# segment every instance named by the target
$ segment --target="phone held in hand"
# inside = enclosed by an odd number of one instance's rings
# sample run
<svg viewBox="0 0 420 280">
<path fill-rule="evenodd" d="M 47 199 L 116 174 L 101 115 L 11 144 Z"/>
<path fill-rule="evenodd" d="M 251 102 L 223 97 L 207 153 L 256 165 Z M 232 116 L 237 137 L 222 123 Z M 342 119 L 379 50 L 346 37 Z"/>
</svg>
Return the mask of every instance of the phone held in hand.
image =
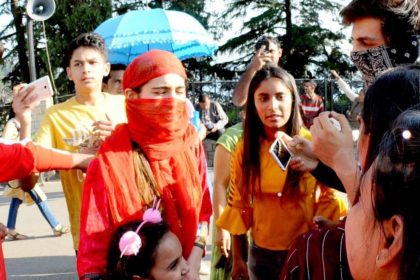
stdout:
<svg viewBox="0 0 420 280">
<path fill-rule="evenodd" d="M 269 41 L 267 41 L 263 43 L 262 46 L 265 46 L 264 52 L 265 54 L 269 54 L 270 52 L 270 48 L 269 50 L 270 44 L 269 46 Z"/>
<path fill-rule="evenodd" d="M 35 95 L 35 96 L 32 102 L 35 106 L 39 104 L 42 101 L 48 99 L 48 98 L 53 96 L 53 91 L 51 83 L 49 76 L 45 76 L 43 77 L 38 79 L 30 83 L 27 87 L 31 87 L 30 86 L 34 88 L 31 94 L 31 95 Z"/>
<path fill-rule="evenodd" d="M 269 152 L 279 166 L 284 171 L 286 170 L 293 155 L 287 147 L 287 146 L 281 138 L 277 138 L 270 147 Z"/>
</svg>

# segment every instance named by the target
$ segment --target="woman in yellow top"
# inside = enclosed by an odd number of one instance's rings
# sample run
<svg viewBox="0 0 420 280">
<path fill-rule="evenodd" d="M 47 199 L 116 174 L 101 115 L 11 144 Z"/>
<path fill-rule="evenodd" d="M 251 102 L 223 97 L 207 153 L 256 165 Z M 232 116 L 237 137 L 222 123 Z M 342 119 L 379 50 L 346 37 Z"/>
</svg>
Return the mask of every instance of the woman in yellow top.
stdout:
<svg viewBox="0 0 420 280">
<path fill-rule="evenodd" d="M 251 82 L 248 95 L 243 139 L 239 143 L 232 158 L 231 169 L 232 184 L 227 205 L 217 222 L 218 226 L 231 232 L 233 245 L 233 260 L 232 279 L 262 279 L 267 280 L 278 279 L 288 249 L 295 237 L 309 230 L 312 225 L 312 217 L 319 215 L 337 221 L 343 213 L 343 207 L 333 191 L 319 184 L 310 174 L 287 169 L 283 171 L 269 154 L 269 149 L 275 138 L 283 133 L 292 136 L 299 134 L 304 137 L 310 138 L 309 132 L 303 128 L 299 107 L 299 97 L 294 78 L 286 71 L 281 68 L 272 66 L 266 66 L 255 74 Z M 246 233 L 251 229 L 252 243 L 250 247 L 248 260 L 246 260 Z"/>
</svg>

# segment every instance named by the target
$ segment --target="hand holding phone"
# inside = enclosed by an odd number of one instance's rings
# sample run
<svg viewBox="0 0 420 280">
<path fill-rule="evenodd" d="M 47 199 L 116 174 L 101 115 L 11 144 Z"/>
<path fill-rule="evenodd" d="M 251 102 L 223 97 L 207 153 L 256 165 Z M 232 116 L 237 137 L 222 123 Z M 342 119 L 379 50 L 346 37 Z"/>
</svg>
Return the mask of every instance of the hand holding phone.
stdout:
<svg viewBox="0 0 420 280">
<path fill-rule="evenodd" d="M 49 76 L 45 76 L 43 77 L 38 79 L 34 81 L 27 85 L 27 87 L 32 87 L 33 89 L 31 95 L 32 105 L 36 106 L 42 101 L 48 99 L 48 98 L 53 96 L 53 91 L 51 83 Z"/>
<path fill-rule="evenodd" d="M 281 138 L 277 138 L 273 143 L 270 148 L 269 151 L 271 155 L 284 172 L 287 168 L 293 155 L 290 151 L 287 146 Z"/>
</svg>

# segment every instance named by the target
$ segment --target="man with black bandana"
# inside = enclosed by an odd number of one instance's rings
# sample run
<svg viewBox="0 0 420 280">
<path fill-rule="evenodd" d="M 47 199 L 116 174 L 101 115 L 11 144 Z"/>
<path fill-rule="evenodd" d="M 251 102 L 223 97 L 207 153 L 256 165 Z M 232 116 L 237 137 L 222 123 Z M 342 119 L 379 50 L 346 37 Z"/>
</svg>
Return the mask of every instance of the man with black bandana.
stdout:
<svg viewBox="0 0 420 280">
<path fill-rule="evenodd" d="M 344 25 L 352 25 L 352 37 L 353 49 L 351 53 L 351 59 L 357 68 L 362 72 L 366 87 L 368 87 L 384 70 L 400 65 L 414 63 L 419 57 L 420 44 L 419 37 L 420 20 L 419 11 L 420 8 L 416 0 L 404 0 L 396 1 L 384 0 L 380 1 L 368 0 L 352 0 L 340 13 L 343 19 Z"/>
</svg>

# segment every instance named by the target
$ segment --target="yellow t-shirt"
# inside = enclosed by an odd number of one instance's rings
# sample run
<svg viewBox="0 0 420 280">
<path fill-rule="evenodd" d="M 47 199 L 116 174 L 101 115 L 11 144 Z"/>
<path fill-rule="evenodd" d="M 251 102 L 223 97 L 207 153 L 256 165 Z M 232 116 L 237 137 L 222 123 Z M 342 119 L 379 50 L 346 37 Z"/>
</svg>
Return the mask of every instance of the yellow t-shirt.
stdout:
<svg viewBox="0 0 420 280">
<path fill-rule="evenodd" d="M 217 226 L 225 229 L 234 235 L 245 234 L 250 228 L 252 239 L 256 245 L 271 250 L 287 250 L 291 244 L 298 235 L 308 231 L 312 225 L 312 218 L 318 214 L 335 221 L 345 214 L 346 208 L 344 201 L 336 195 L 336 191 L 320 185 L 310 173 L 302 173 L 299 184 L 299 195 L 297 199 L 291 200 L 288 196 L 283 194 L 288 170 L 283 171 L 268 152 L 272 142 L 265 140 L 260 140 L 261 193 L 254 195 L 252 203 L 242 202 L 239 182 L 242 175 L 243 140 L 241 140 L 235 150 L 231 164 L 231 187 L 227 205 L 217 222 Z M 310 139 L 309 131 L 302 129 L 300 135 Z M 252 219 L 247 215 L 247 211 L 251 213 Z M 246 225 L 245 220 L 253 223 Z"/>
<path fill-rule="evenodd" d="M 110 119 L 115 123 L 122 123 L 127 122 L 125 107 L 125 97 L 122 95 L 112 95 L 104 92 L 104 100 L 94 106 L 79 104 L 74 97 L 62 103 L 53 106 L 48 109 L 44 117 L 40 127 L 34 139 L 35 142 L 47 147 L 51 147 L 74 152 L 78 152 L 81 143 L 92 135 L 92 126 L 95 121 Z M 72 170 L 68 171 L 60 171 L 62 185 L 68 208 L 74 247 L 77 251 L 79 238 L 79 226 L 82 195 L 83 175 L 80 170 Z"/>
</svg>

